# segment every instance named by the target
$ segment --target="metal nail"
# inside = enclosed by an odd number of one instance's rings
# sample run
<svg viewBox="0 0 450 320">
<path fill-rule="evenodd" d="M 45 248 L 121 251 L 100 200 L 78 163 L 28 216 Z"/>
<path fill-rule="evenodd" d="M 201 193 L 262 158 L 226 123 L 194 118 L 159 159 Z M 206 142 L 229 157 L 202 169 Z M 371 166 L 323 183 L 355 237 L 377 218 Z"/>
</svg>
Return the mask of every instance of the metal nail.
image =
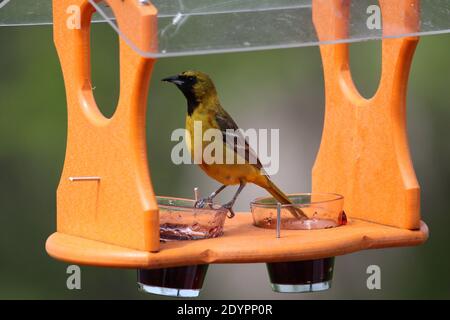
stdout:
<svg viewBox="0 0 450 320">
<path fill-rule="evenodd" d="M 276 237 L 279 238 L 280 238 L 281 228 L 281 203 L 277 203 L 277 218 L 276 233 Z"/>
<path fill-rule="evenodd" d="M 100 177 L 92 176 L 86 176 L 84 177 L 69 177 L 69 179 L 71 182 L 84 181 L 100 181 L 101 179 Z"/>
<path fill-rule="evenodd" d="M 198 201 L 200 197 L 199 193 L 199 189 L 200 188 L 196 187 L 194 189 L 194 198 L 196 202 Z"/>
</svg>

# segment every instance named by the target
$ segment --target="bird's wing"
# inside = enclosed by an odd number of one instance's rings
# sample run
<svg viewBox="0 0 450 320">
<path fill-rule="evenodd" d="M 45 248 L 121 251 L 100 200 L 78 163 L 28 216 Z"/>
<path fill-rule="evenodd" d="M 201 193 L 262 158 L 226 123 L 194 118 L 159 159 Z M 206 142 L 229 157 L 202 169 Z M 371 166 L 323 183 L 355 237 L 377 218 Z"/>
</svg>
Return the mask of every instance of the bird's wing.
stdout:
<svg viewBox="0 0 450 320">
<path fill-rule="evenodd" d="M 241 155 L 245 155 L 245 161 L 254 165 L 262 171 L 263 167 L 257 155 L 254 151 L 250 146 L 247 140 L 238 126 L 228 113 L 222 109 L 221 112 L 216 113 L 215 118 L 219 128 L 222 132 L 223 142 L 233 149 L 236 154 Z"/>
</svg>

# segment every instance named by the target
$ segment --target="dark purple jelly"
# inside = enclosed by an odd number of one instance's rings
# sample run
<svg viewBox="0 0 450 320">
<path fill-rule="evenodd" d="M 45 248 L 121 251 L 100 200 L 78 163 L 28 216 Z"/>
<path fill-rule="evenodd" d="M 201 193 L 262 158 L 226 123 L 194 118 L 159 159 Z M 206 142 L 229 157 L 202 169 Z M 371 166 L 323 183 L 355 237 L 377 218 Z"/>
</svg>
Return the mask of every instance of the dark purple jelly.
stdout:
<svg viewBox="0 0 450 320">
<path fill-rule="evenodd" d="M 266 263 L 271 283 L 283 285 L 296 285 L 320 283 L 332 280 L 334 264 L 334 257 L 321 259 L 290 262 Z"/>
<path fill-rule="evenodd" d="M 198 290 L 202 288 L 208 267 L 208 265 L 195 265 L 191 266 L 187 266 L 157 269 L 138 269 L 138 282 L 142 284 L 155 287 L 159 287 L 179 289 L 187 289 Z"/>
</svg>

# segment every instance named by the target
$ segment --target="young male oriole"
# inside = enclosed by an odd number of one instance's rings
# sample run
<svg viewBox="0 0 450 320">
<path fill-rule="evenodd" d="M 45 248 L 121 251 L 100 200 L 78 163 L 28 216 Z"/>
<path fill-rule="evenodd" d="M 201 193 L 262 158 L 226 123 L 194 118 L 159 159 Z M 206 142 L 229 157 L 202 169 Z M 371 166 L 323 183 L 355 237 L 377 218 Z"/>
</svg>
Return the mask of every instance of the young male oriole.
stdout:
<svg viewBox="0 0 450 320">
<path fill-rule="evenodd" d="M 216 129 L 221 131 L 223 142 L 223 156 L 226 157 L 227 149 L 232 149 L 235 162 L 220 161 L 216 163 L 208 163 L 202 160 L 199 166 L 207 175 L 221 183 L 221 187 L 207 198 L 197 202 L 196 206 L 201 207 L 211 203 L 217 195 L 229 185 L 239 185 L 238 190 L 230 201 L 223 206 L 234 216 L 233 206 L 238 196 L 248 182 L 253 183 L 265 189 L 281 204 L 292 204 L 288 197 L 273 183 L 265 172 L 258 158 L 250 147 L 246 139 L 240 132 L 236 123 L 220 104 L 215 85 L 207 74 L 196 71 L 187 71 L 174 76 L 161 80 L 175 84 L 184 95 L 187 100 L 186 130 L 191 134 L 186 138 L 190 154 L 194 155 L 194 123 L 197 121 L 201 122 L 203 132 L 209 129 Z M 294 206 L 287 207 L 296 218 L 306 218 L 302 210 Z M 202 141 L 201 146 L 205 148 L 208 142 Z"/>
</svg>

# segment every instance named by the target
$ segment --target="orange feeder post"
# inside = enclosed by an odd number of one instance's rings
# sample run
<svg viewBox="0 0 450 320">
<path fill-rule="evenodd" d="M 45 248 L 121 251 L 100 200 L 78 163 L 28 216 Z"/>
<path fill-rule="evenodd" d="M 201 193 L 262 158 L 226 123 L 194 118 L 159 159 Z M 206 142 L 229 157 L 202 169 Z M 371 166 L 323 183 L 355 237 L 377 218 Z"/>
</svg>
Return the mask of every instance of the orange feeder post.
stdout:
<svg viewBox="0 0 450 320">
<path fill-rule="evenodd" d="M 372 99 L 363 99 L 352 82 L 348 59 L 348 44 L 321 45 L 325 77 L 326 109 L 323 137 L 313 173 L 313 191 L 341 193 L 345 198 L 345 211 L 349 219 L 347 225 L 331 229 L 303 231 L 284 230 L 281 238 L 274 237 L 274 231 L 255 227 L 250 214 L 240 213 L 226 223 L 224 237 L 196 241 L 159 242 L 159 216 L 157 203 L 151 184 L 146 156 L 145 127 L 147 96 L 150 75 L 155 60 L 141 57 L 120 39 L 120 96 L 116 113 L 111 119 L 105 118 L 97 108 L 91 89 L 89 35 L 91 16 L 95 10 L 87 0 L 54 0 L 53 5 L 54 37 L 63 70 L 67 96 L 68 116 L 68 134 L 66 159 L 57 197 L 57 231 L 47 239 L 46 249 L 50 256 L 67 262 L 98 266 L 132 268 L 161 268 L 218 263 L 246 263 L 312 260 L 336 256 L 367 249 L 420 245 L 428 238 L 428 228 L 420 219 L 420 191 L 409 154 L 405 120 L 406 91 L 409 69 L 418 38 L 383 39 L 382 74 L 379 89 Z M 138 1 L 105 0 L 113 11 L 122 32 L 140 48 L 151 50 L 157 41 L 157 10 L 151 5 L 140 5 Z M 313 0 L 313 20 L 320 40 L 335 39 L 347 33 L 347 25 L 333 18 L 333 11 L 339 10 L 343 15 L 349 15 L 349 1 L 335 0 Z M 418 25 L 419 0 L 382 1 L 381 6 L 384 19 L 384 30 L 414 31 Z M 81 9 L 81 29 L 66 28 L 66 7 L 77 4 Z"/>
</svg>

